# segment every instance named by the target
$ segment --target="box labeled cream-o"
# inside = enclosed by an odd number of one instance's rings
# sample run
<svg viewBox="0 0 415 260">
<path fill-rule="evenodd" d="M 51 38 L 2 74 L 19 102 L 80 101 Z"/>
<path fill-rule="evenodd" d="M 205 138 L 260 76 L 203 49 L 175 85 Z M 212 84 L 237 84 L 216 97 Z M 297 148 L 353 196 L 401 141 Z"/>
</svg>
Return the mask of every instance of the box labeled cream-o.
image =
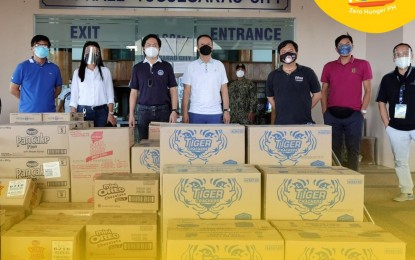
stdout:
<svg viewBox="0 0 415 260">
<path fill-rule="evenodd" d="M 271 221 L 271 223 L 281 234 L 285 242 L 285 259 L 333 259 L 337 260 L 344 259 L 401 260 L 405 260 L 406 244 L 396 237 L 382 228 L 372 223 L 364 222 L 359 223 L 343 222 L 335 222 L 295 221 Z"/>
<path fill-rule="evenodd" d="M 245 163 L 245 126 L 229 124 L 228 125 L 222 124 L 218 125 L 212 124 L 170 124 L 161 126 L 160 147 L 161 159 L 160 165 L 171 164 L 173 163 L 178 164 L 241 164 Z"/>
<path fill-rule="evenodd" d="M 314 166 L 332 166 L 332 149 L 331 151 L 332 136 L 331 126 L 323 125 L 280 125 L 268 126 L 262 125 L 260 126 L 247 126 L 247 163 L 252 164 L 269 164 L 287 166 L 301 165 Z"/>
<path fill-rule="evenodd" d="M 160 140 L 141 140 L 139 143 L 134 145 L 131 149 L 131 173 L 160 173 Z"/>
<path fill-rule="evenodd" d="M 263 174 L 263 204 L 264 218 L 268 220 L 304 220 L 347 221 L 363 221 L 364 203 L 364 175 L 346 168 L 337 166 L 329 167 L 290 167 L 268 166 L 260 165 L 258 166 Z"/>
<path fill-rule="evenodd" d="M 123 212 L 138 213 L 144 211 L 157 211 L 159 208 L 159 178 L 158 174 L 110 174 L 103 174 L 96 178 L 94 182 L 94 204 L 95 212 L 107 212 L 111 213 Z"/>
</svg>

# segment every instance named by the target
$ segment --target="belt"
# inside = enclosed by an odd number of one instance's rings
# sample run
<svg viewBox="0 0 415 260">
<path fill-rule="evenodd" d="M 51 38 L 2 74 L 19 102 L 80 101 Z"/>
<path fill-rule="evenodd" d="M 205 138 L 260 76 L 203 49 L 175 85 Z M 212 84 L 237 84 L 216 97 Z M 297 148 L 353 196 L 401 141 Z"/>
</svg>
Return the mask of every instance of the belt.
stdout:
<svg viewBox="0 0 415 260">
<path fill-rule="evenodd" d="M 81 107 L 93 110 L 99 110 L 104 109 L 108 106 L 105 104 L 103 105 L 96 106 L 92 106 L 80 105 L 80 107 Z"/>
<path fill-rule="evenodd" d="M 150 105 L 152 106 L 146 105 L 142 105 L 140 104 L 138 105 L 139 109 L 147 110 L 151 110 L 153 111 L 163 109 L 170 108 L 170 105 L 166 104 L 162 105 Z"/>
</svg>

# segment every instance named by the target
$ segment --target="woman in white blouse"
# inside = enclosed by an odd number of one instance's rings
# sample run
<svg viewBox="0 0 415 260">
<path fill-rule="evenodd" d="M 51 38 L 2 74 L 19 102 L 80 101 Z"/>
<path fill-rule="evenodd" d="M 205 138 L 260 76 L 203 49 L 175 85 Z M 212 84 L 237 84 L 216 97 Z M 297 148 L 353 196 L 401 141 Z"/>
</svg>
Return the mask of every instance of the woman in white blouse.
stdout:
<svg viewBox="0 0 415 260">
<path fill-rule="evenodd" d="M 71 99 L 70 104 L 71 108 L 71 112 L 83 112 L 85 120 L 94 121 L 94 127 L 103 127 L 109 125 L 116 126 L 116 120 L 114 116 L 114 92 L 112 79 L 110 70 L 103 65 L 100 46 L 97 42 L 89 41 L 84 44 L 81 62 L 79 68 L 75 70 L 72 78 L 71 95 Z"/>
</svg>

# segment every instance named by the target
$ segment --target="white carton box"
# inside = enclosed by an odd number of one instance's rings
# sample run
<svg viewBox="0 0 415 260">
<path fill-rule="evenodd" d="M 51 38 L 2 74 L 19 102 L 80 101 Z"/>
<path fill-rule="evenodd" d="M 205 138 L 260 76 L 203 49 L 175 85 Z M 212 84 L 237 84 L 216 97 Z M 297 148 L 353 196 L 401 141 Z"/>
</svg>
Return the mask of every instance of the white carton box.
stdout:
<svg viewBox="0 0 415 260">
<path fill-rule="evenodd" d="M 288 166 L 298 165 L 313 166 L 332 166 L 332 159 L 331 142 L 332 144 L 331 126 L 323 125 L 276 125 L 272 126 L 266 125 L 247 126 L 247 163 L 252 164 L 264 164 Z"/>
<path fill-rule="evenodd" d="M 141 140 L 140 143 L 134 145 L 131 149 L 131 173 L 160 173 L 160 140 Z"/>
<path fill-rule="evenodd" d="M 260 165 L 258 166 L 263 174 L 263 199 L 264 218 L 268 220 L 314 220 L 337 221 L 363 221 L 364 203 L 364 175 L 346 168 L 337 166 L 329 167 L 285 167 Z"/>
<path fill-rule="evenodd" d="M 326 222 L 304 221 L 270 221 L 274 225 L 284 238 L 285 244 L 285 259 L 360 259 L 393 260 L 405 260 L 406 244 L 402 241 L 380 227 L 374 224 L 366 222 L 359 223 L 353 222 Z"/>
<path fill-rule="evenodd" d="M 238 125 L 228 125 L 222 124 L 218 125 L 212 124 L 170 124 L 161 126 L 160 147 L 160 165 L 171 164 L 245 164 L 245 130 L 244 126 Z"/>
</svg>

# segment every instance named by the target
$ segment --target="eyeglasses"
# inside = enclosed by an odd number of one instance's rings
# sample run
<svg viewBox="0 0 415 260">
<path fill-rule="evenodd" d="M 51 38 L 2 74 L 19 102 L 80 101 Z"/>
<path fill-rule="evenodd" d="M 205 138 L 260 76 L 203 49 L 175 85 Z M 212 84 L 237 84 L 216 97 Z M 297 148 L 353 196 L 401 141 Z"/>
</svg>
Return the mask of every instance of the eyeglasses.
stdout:
<svg viewBox="0 0 415 260">
<path fill-rule="evenodd" d="M 34 47 L 39 47 L 39 46 L 47 48 L 49 48 L 48 44 L 35 44 Z"/>
</svg>

